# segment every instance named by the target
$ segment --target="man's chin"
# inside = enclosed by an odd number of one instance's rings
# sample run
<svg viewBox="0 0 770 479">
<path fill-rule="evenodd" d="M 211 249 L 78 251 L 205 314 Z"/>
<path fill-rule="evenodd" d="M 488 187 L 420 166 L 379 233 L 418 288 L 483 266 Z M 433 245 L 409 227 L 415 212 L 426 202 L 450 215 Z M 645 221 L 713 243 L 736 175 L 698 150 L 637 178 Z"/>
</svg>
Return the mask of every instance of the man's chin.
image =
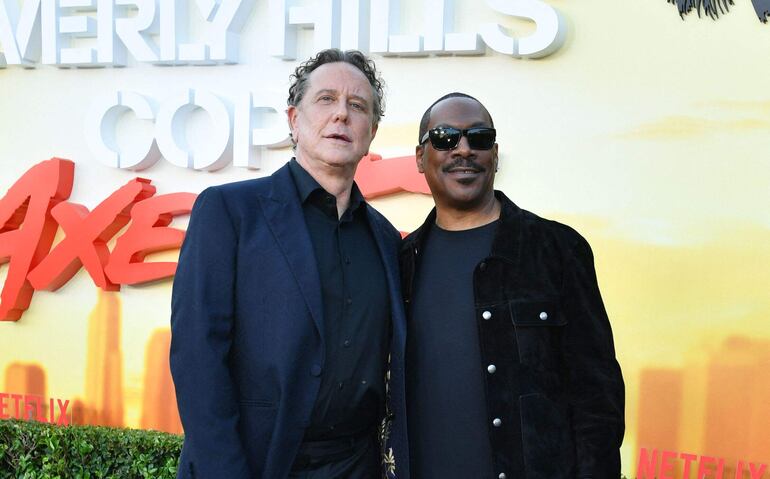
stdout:
<svg viewBox="0 0 770 479">
<path fill-rule="evenodd" d="M 338 156 L 332 155 L 319 158 L 324 167 L 328 169 L 340 171 L 347 170 L 354 171 L 356 168 L 362 157 L 355 158 L 350 156 Z"/>
<path fill-rule="evenodd" d="M 453 191 L 446 195 L 447 204 L 458 210 L 473 210 L 484 204 L 487 193 L 478 189 L 473 189 L 469 188 L 461 191 Z"/>
</svg>

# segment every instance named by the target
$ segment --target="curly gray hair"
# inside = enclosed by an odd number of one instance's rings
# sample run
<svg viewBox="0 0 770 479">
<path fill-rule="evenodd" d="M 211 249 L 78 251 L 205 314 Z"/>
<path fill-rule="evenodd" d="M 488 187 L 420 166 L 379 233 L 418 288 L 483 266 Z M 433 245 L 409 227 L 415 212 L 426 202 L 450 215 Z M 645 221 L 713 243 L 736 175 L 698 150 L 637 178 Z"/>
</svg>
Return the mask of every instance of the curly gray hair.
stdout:
<svg viewBox="0 0 770 479">
<path fill-rule="evenodd" d="M 287 102 L 288 106 L 297 106 L 301 101 L 308 87 L 308 80 L 311 73 L 323 64 L 336 62 L 344 62 L 352 65 L 364 74 L 372 88 L 374 103 L 374 124 L 378 124 L 384 113 L 384 83 L 373 61 L 361 52 L 356 50 L 342 51 L 338 49 L 327 49 L 321 51 L 315 56 L 298 66 L 290 77 L 291 81 Z"/>
</svg>

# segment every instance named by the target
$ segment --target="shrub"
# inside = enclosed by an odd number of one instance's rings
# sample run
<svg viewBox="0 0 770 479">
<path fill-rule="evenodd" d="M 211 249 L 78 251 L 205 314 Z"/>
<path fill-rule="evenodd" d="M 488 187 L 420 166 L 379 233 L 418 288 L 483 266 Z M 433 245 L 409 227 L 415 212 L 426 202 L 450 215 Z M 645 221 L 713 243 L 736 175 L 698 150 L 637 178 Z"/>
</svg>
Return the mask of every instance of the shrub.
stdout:
<svg viewBox="0 0 770 479">
<path fill-rule="evenodd" d="M 88 426 L 56 426 L 32 421 L 0 420 L 0 478 L 40 479 L 71 478 L 87 479 L 104 478 L 141 478 L 154 479 L 175 478 L 183 437 L 160 432 Z"/>
</svg>

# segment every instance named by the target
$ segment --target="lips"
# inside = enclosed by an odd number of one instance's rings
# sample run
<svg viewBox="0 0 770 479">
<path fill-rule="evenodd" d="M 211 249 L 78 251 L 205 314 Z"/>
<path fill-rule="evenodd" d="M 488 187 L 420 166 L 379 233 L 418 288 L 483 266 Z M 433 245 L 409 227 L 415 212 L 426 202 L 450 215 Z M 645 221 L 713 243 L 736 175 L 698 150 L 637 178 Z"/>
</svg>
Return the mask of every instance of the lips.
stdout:
<svg viewBox="0 0 770 479">
<path fill-rule="evenodd" d="M 481 173 L 485 171 L 485 168 L 478 164 L 471 158 L 457 158 L 443 168 L 443 173 L 453 174 L 468 174 L 468 175 Z"/>
<path fill-rule="evenodd" d="M 482 170 L 477 168 L 461 167 L 457 167 L 453 168 L 450 168 L 446 170 L 444 170 L 448 173 L 472 174 L 480 173 Z"/>
<path fill-rule="evenodd" d="M 346 135 L 342 134 L 338 134 L 334 133 L 334 134 L 325 135 L 325 138 L 330 139 L 343 141 L 348 143 L 352 142 L 350 138 Z"/>
</svg>

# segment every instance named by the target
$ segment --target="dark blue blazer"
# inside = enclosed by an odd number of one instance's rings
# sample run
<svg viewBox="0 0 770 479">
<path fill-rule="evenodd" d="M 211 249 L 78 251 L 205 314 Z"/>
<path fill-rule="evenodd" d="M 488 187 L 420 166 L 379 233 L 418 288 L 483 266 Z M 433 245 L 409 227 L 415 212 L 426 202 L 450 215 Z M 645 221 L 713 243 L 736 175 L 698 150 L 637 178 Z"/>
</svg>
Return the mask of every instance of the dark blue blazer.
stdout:
<svg viewBox="0 0 770 479">
<path fill-rule="evenodd" d="M 268 177 L 207 188 L 197 198 L 181 251 L 172 294 L 172 336 L 170 361 L 185 438 L 178 474 L 179 478 L 235 479 L 248 478 L 278 479 L 287 477 L 313 410 L 324 368 L 325 345 L 320 280 L 313 249 L 293 180 L 287 165 Z M 392 328 L 389 406 L 394 418 L 388 448 L 392 448 L 398 478 L 408 478 L 408 453 L 405 416 L 404 381 L 405 318 L 401 296 L 397 260 L 400 235 L 384 217 L 367 204 L 367 217 L 385 266 L 392 312 Z"/>
</svg>

